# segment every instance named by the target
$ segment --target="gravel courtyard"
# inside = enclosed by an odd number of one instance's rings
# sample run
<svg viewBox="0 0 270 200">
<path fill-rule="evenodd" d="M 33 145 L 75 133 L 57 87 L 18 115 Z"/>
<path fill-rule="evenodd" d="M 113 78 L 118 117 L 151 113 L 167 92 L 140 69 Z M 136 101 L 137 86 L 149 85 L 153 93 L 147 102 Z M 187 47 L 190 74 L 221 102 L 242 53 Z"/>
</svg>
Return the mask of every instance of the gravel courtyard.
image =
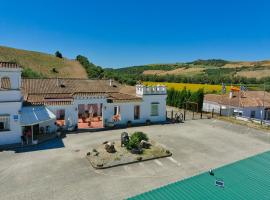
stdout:
<svg viewBox="0 0 270 200">
<path fill-rule="evenodd" d="M 270 150 L 270 133 L 257 130 L 213 119 L 205 119 L 203 120 L 192 120 L 181 124 L 161 125 L 157 125 L 141 127 L 136 127 L 127 129 L 87 133 L 70 134 L 62 140 L 55 140 L 30 148 L 23 149 L 15 151 L 8 151 L 0 152 L 0 199 L 7 200 L 11 200 L 31 199 L 35 200 L 44 199 L 52 200 L 69 199 L 84 200 L 93 199 L 123 199 L 161 186 L 175 181 L 180 180 L 217 167 L 266 151 Z M 158 142 L 163 144 L 173 153 L 172 157 L 165 158 L 101 170 L 96 170 L 92 168 L 85 156 L 86 152 L 94 145 L 106 141 L 120 139 L 120 134 L 123 130 L 130 133 L 137 131 L 143 131 L 149 135 L 149 137 Z"/>
</svg>

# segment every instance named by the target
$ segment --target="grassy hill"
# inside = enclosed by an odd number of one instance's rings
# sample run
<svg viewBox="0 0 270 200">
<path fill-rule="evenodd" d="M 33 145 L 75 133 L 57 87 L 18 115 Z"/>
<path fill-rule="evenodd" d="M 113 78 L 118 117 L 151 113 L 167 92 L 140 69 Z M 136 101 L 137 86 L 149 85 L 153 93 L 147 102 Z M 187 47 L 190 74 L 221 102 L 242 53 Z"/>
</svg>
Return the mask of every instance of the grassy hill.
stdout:
<svg viewBox="0 0 270 200">
<path fill-rule="evenodd" d="M 216 84 L 220 84 L 221 82 L 228 83 L 240 83 L 259 84 L 265 82 L 270 82 L 270 61 L 242 62 L 234 62 L 218 59 L 211 59 L 209 60 L 198 60 L 191 62 L 184 63 L 166 64 L 154 64 L 138 66 L 127 67 L 118 69 L 114 69 L 108 70 L 109 75 L 117 79 L 122 82 L 133 84 L 138 80 L 146 81 L 171 82 L 205 83 Z"/>
<path fill-rule="evenodd" d="M 87 74 L 85 69 L 79 62 L 75 60 L 71 60 L 64 58 L 58 58 L 53 55 L 39 52 L 24 50 L 17 49 L 8 47 L 0 46 L 0 61 L 14 61 L 23 67 L 23 76 L 38 77 L 52 77 L 75 78 L 87 78 Z"/>
</svg>

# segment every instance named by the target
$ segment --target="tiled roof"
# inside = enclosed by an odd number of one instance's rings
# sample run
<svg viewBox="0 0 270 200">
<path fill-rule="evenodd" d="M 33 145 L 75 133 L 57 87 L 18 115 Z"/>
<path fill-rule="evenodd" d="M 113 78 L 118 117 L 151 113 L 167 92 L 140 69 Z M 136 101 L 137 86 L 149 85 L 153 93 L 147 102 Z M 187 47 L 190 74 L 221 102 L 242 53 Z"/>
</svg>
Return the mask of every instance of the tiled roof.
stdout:
<svg viewBox="0 0 270 200">
<path fill-rule="evenodd" d="M 58 94 L 67 93 L 72 94 L 78 92 L 104 92 L 102 93 L 111 92 L 117 92 L 118 88 L 113 87 L 109 86 L 109 84 L 107 80 L 99 80 L 77 79 L 22 79 L 22 88 L 24 93 L 34 93 L 38 94 L 55 93 L 60 93 Z"/>
<path fill-rule="evenodd" d="M 206 94 L 204 98 L 205 101 L 214 102 L 223 105 L 228 105 L 236 107 L 240 106 L 241 107 L 259 107 L 263 106 L 263 101 L 265 107 L 270 107 L 270 93 L 261 91 L 246 91 L 244 94 L 239 97 L 239 93 L 237 92 L 234 93 L 233 98 L 229 98 L 229 94 L 220 95 L 214 94 Z"/>
<path fill-rule="evenodd" d="M 121 93 L 110 93 L 109 95 L 109 99 L 110 99 L 114 102 L 132 101 L 140 101 L 143 100 L 139 97 L 135 97 L 137 96 Z"/>
<path fill-rule="evenodd" d="M 178 200 L 178 199 L 185 200 L 226 200 L 228 199 L 233 200 L 237 199 L 246 200 L 267 200 L 270 196 L 270 191 L 269 187 L 270 183 L 270 152 L 267 152 L 236 162 L 214 170 L 214 176 L 212 176 L 207 172 L 198 175 L 185 180 L 176 182 L 148 192 L 147 192 L 128 199 L 133 200 L 152 200 L 156 199 L 161 200 L 167 200 L 171 199 Z M 224 187 L 215 186 L 215 180 L 224 181 Z"/>
<path fill-rule="evenodd" d="M 4 62 L 0 61 L 0 68 L 21 68 L 17 63 L 13 62 Z"/>
<path fill-rule="evenodd" d="M 42 103 L 44 104 L 50 101 L 50 103 L 53 101 L 59 102 L 60 100 L 65 102 L 68 101 L 72 101 L 74 96 L 99 96 L 97 95 L 109 97 L 113 102 L 119 101 L 136 101 L 142 99 L 135 96 L 135 88 L 133 94 L 128 94 L 119 91 L 124 90 L 126 86 L 123 86 L 115 82 L 111 87 L 108 80 L 100 80 L 78 79 L 22 79 L 22 89 L 24 97 L 24 100 L 30 103 Z"/>
</svg>

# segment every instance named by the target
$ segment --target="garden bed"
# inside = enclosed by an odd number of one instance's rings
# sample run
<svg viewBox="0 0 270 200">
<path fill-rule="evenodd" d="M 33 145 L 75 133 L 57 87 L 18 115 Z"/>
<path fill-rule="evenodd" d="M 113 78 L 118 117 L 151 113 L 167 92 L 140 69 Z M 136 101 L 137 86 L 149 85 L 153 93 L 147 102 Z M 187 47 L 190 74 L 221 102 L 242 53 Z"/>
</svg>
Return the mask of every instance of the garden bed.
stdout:
<svg viewBox="0 0 270 200">
<path fill-rule="evenodd" d="M 108 153 L 105 149 L 103 144 L 98 145 L 90 152 L 86 156 L 89 161 L 94 168 L 98 169 L 102 169 L 116 166 L 128 164 L 143 161 L 149 160 L 157 158 L 166 157 L 170 156 L 173 154 L 168 150 L 167 150 L 160 144 L 152 140 L 148 142 L 152 145 L 147 149 L 143 149 L 143 152 L 140 154 L 132 154 L 130 150 L 128 150 L 125 146 L 121 147 L 121 141 L 119 140 L 114 142 L 114 147 L 116 151 L 116 152 L 112 153 Z"/>
</svg>

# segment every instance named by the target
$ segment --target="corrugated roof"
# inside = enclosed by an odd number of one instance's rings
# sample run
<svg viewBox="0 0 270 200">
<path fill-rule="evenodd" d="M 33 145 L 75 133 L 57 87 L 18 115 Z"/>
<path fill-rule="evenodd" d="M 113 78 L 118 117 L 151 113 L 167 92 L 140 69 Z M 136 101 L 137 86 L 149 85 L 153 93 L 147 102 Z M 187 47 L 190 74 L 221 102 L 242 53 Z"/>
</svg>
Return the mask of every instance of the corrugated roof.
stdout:
<svg viewBox="0 0 270 200">
<path fill-rule="evenodd" d="M 182 181 L 179 181 L 157 189 L 141 194 L 129 199 L 136 200 L 152 200 L 156 199 L 161 200 L 179 199 L 184 200 L 237 200 L 270 200 L 270 152 L 266 152 L 237 162 L 236 162 L 214 170 L 214 176 L 212 176 L 207 172 L 201 174 Z M 224 182 L 224 189 L 215 185 L 215 179 L 222 179 Z"/>
</svg>

